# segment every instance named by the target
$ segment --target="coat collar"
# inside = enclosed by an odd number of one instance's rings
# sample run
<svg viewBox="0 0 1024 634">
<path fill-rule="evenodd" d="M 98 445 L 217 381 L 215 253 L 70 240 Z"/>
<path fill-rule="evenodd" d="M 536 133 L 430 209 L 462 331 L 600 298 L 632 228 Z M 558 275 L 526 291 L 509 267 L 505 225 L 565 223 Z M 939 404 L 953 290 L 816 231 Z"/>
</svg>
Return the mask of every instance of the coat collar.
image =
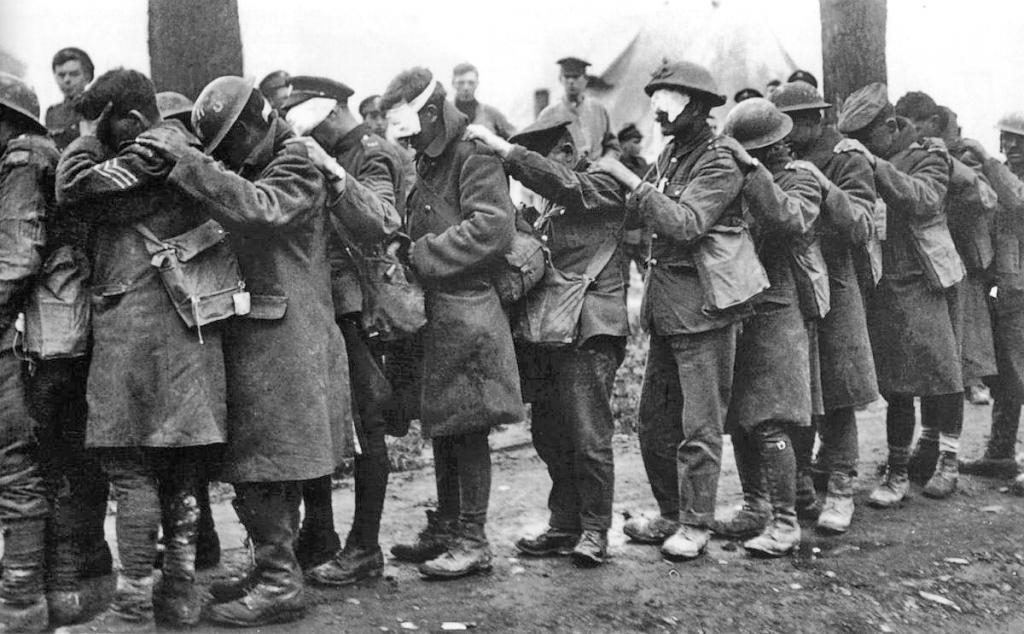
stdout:
<svg viewBox="0 0 1024 634">
<path fill-rule="evenodd" d="M 711 141 L 714 136 L 714 134 L 710 127 L 706 122 L 702 122 L 695 133 L 689 135 L 683 139 L 674 136 L 670 146 L 671 148 L 670 156 L 679 157 L 690 154 L 697 148 L 705 145 Z"/>
<path fill-rule="evenodd" d="M 362 138 L 370 133 L 368 125 L 364 123 L 360 123 L 342 137 L 330 152 L 334 156 L 340 156 L 347 153 L 354 147 L 358 145 L 362 142 Z"/>
<path fill-rule="evenodd" d="M 829 125 L 824 128 L 823 132 L 808 151 L 804 155 L 798 158 L 806 160 L 812 163 L 820 169 L 826 165 L 833 155 L 833 151 L 836 145 L 843 137 L 834 126 Z"/>
<path fill-rule="evenodd" d="M 253 149 L 243 163 L 238 174 L 255 173 L 260 173 L 273 159 L 277 151 L 285 139 L 293 137 L 294 134 L 289 124 L 281 117 L 274 116 L 270 123 L 270 128 L 265 136 Z"/>
<path fill-rule="evenodd" d="M 444 133 L 435 138 L 421 153 L 430 158 L 437 158 L 452 142 L 461 138 L 468 124 L 468 119 L 451 103 L 445 100 L 442 106 Z"/>
</svg>

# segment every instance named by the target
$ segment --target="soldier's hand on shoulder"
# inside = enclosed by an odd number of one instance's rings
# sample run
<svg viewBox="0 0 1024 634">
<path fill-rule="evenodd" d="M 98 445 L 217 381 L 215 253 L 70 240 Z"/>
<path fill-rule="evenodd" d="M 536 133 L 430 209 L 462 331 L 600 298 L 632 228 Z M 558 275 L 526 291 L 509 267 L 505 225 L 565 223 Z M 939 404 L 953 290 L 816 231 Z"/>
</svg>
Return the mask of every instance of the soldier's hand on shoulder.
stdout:
<svg viewBox="0 0 1024 634">
<path fill-rule="evenodd" d="M 982 144 L 977 139 L 963 138 L 961 141 L 961 147 L 966 151 L 973 155 L 980 162 L 984 162 L 990 158 L 990 156 Z"/>
<path fill-rule="evenodd" d="M 469 124 L 462 138 L 469 141 L 477 140 L 499 153 L 503 157 L 507 157 L 512 147 L 510 143 L 500 137 L 488 128 L 479 124 Z"/>
<path fill-rule="evenodd" d="M 316 140 L 311 137 L 305 136 L 301 136 L 286 140 L 285 144 L 289 146 L 293 146 L 297 145 L 303 147 L 308 157 L 315 166 L 322 171 L 333 180 L 344 180 L 347 175 L 345 171 L 330 154 L 325 151 Z"/>
<path fill-rule="evenodd" d="M 734 138 L 730 136 L 724 135 L 715 139 L 715 143 L 716 147 L 727 149 L 733 156 L 736 161 L 744 171 L 749 171 L 756 168 L 760 165 L 760 161 L 750 155 L 748 151 Z"/>
<path fill-rule="evenodd" d="M 173 126 L 159 126 L 143 133 L 136 138 L 136 143 L 154 151 L 173 162 L 180 160 L 190 148 L 190 141 L 188 135 L 180 128 Z"/>
<path fill-rule="evenodd" d="M 838 154 L 848 152 L 855 152 L 863 155 L 868 161 L 873 168 L 876 162 L 876 157 L 858 140 L 851 138 L 843 138 L 834 147 L 833 152 Z"/>
<path fill-rule="evenodd" d="M 823 193 L 827 193 L 832 185 L 831 181 L 825 176 L 815 164 L 809 161 L 801 160 L 793 160 L 785 166 L 789 168 L 808 171 L 816 180 L 821 188 Z"/>
</svg>

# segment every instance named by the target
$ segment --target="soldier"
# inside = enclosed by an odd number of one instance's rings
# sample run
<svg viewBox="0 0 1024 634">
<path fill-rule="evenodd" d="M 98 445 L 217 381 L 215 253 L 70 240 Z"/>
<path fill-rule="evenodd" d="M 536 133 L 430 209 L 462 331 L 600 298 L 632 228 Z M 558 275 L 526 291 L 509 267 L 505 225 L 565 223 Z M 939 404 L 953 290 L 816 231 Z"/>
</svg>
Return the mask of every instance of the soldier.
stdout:
<svg viewBox="0 0 1024 634">
<path fill-rule="evenodd" d="M 857 151 L 872 165 L 878 195 L 887 204 L 887 238 L 883 243 L 883 278 L 870 295 L 866 313 L 881 393 L 888 403 L 886 422 L 889 450 L 885 478 L 870 496 L 869 504 L 884 508 L 898 505 L 909 491 L 908 462 L 915 424 L 914 396 L 922 397 L 922 425 L 939 429 L 940 460 L 923 491 L 927 497 L 946 497 L 955 490 L 957 475 L 956 454 L 963 416 L 963 390 L 959 351 L 954 328 L 955 315 L 950 309 L 951 288 L 963 278 L 964 270 L 947 229 L 944 208 L 950 169 L 949 156 L 940 140 L 919 142 L 913 123 L 895 118 L 884 83 L 871 83 L 848 97 L 839 116 L 838 129 L 848 137 L 835 146 L 838 152 Z"/>
<path fill-rule="evenodd" d="M 627 198 L 627 212 L 637 213 L 653 234 L 647 284 L 640 319 L 652 336 L 639 409 L 639 436 L 644 463 L 660 513 L 656 518 L 639 517 L 628 520 L 623 531 L 635 541 L 662 545 L 662 554 L 674 559 L 693 559 L 705 551 L 714 514 L 722 446 L 721 434 L 730 393 L 739 323 L 749 309 L 705 310 L 703 288 L 696 266 L 701 242 L 715 225 L 741 224 L 743 173 L 730 149 L 716 146 L 707 120 L 710 110 L 725 103 L 707 69 L 689 62 L 663 63 L 645 86 L 663 134 L 672 139 L 644 181 L 619 162 L 609 158 L 600 159 L 594 169 L 608 172 L 632 192 Z"/>
<path fill-rule="evenodd" d="M 822 238 L 822 250 L 829 276 L 830 309 L 817 328 L 824 414 L 816 423 L 820 443 L 816 471 L 827 478 L 827 486 L 817 481 L 814 488 L 826 490 L 825 502 L 817 521 L 817 528 L 826 533 L 842 533 L 848 529 L 853 513 L 853 483 L 859 458 L 855 410 L 878 399 L 877 382 L 863 303 L 854 266 L 854 250 L 862 247 L 873 231 L 871 216 L 876 196 L 873 174 L 867 159 L 856 153 L 836 153 L 833 149 L 842 137 L 834 127 L 824 122 L 824 111 L 831 107 L 809 83 L 792 82 L 782 85 L 772 98 L 779 109 L 792 118 L 793 128 L 788 137 L 795 155 L 819 168 L 834 185 L 829 191 L 831 197 L 846 197 L 842 204 L 825 204 L 818 224 Z M 814 436 L 807 439 L 796 439 L 798 469 L 810 466 Z M 798 482 L 798 511 L 807 508 L 807 503 L 801 504 L 800 494 L 807 486 L 803 477 Z"/>
<path fill-rule="evenodd" d="M 46 522 L 51 511 L 49 495 L 43 465 L 44 457 L 35 432 L 35 424 L 27 406 L 22 363 L 15 349 L 18 335 L 16 323 L 31 289 L 31 281 L 40 271 L 45 240 L 44 223 L 53 204 L 52 185 L 58 151 L 44 135 L 47 129 L 39 122 L 39 104 L 35 93 L 21 80 L 6 74 L 0 74 L 0 259 L 5 263 L 0 287 L 0 429 L 3 435 L 0 445 L 0 517 L 4 532 L 3 568 L 0 580 L 0 630 L 11 632 L 41 632 L 48 629 L 48 606 L 44 595 Z"/>
<path fill-rule="evenodd" d="M 615 373 L 624 358 L 629 329 L 625 289 L 629 261 L 620 243 L 623 221 L 624 192 L 618 182 L 606 173 L 586 173 L 589 162 L 579 156 L 568 128 L 572 119 L 550 115 L 542 117 L 512 138 L 510 144 L 482 126 L 469 126 L 468 137 L 481 140 L 503 157 L 507 174 L 544 198 L 540 211 L 553 266 L 564 272 L 584 274 L 595 261 L 604 263 L 585 297 L 579 324 L 579 335 L 569 348 L 553 349 L 522 343 L 516 348 L 525 400 L 532 403 L 531 429 L 535 448 L 546 465 L 553 483 L 547 502 L 551 513 L 547 530 L 538 536 L 518 539 L 516 548 L 530 556 L 570 555 L 578 566 L 602 565 L 607 557 L 607 533 L 611 525 L 614 484 L 612 437 L 615 426 L 610 404 Z"/>
<path fill-rule="evenodd" d="M 79 134 L 79 125 L 80 117 L 73 106 L 73 102 L 94 78 L 94 68 L 92 60 L 86 52 L 76 47 L 66 47 L 55 54 L 51 64 L 54 78 L 64 97 L 64 101 L 49 107 L 45 115 L 45 124 L 51 137 L 57 146 L 58 150 L 63 151 Z"/>
<path fill-rule="evenodd" d="M 346 356 L 331 306 L 329 268 L 326 255 L 326 180 L 301 143 L 285 145 L 294 136 L 288 124 L 276 115 L 250 80 L 225 75 L 208 84 L 197 99 L 191 120 L 206 153 L 188 145 L 183 134 L 153 133 L 143 137 L 146 144 L 175 165 L 168 180 L 227 229 L 253 301 L 250 314 L 230 322 L 225 330 L 229 439 L 224 458 L 224 479 L 233 483 L 236 493 L 235 508 L 254 545 L 256 568 L 240 582 L 210 588 L 216 602 L 209 610 L 209 618 L 218 623 L 249 627 L 300 619 L 305 609 L 303 577 L 294 550 L 303 482 L 330 475 L 345 452 L 346 432 L 351 426 Z"/>
<path fill-rule="evenodd" d="M 814 89 L 818 89 L 819 85 L 816 77 L 810 72 L 805 70 L 797 69 L 787 78 L 787 83 L 790 83 L 800 81 L 809 85 Z M 782 88 L 781 84 L 778 88 Z"/>
<path fill-rule="evenodd" d="M 482 125 L 502 138 L 507 139 L 516 132 L 515 127 L 510 124 L 504 114 L 494 107 L 477 101 L 475 95 L 479 82 L 479 73 L 476 67 L 469 63 L 460 63 L 453 68 L 452 86 L 453 90 L 453 102 L 457 109 L 466 116 L 470 124 Z"/>
<path fill-rule="evenodd" d="M 559 80 L 565 90 L 563 99 L 546 107 L 538 116 L 569 116 L 573 121 L 570 128 L 581 156 L 593 161 L 606 154 L 618 156 L 620 149 L 611 127 L 610 115 L 604 105 L 586 94 L 588 79 L 586 70 L 590 63 L 575 57 L 567 57 L 557 61 L 560 68 Z"/>
<path fill-rule="evenodd" d="M 200 604 L 195 589 L 195 531 L 198 512 L 194 491 L 205 452 L 226 440 L 223 360 L 220 331 L 215 324 L 205 326 L 202 340 L 181 319 L 151 260 L 148 240 L 174 238 L 205 223 L 191 202 L 166 182 L 173 165 L 139 144 L 137 137 L 146 130 L 173 130 L 187 142 L 197 142 L 177 121 L 161 122 L 151 81 L 136 71 L 118 69 L 101 75 L 76 105 L 83 117 L 82 134 L 63 154 L 57 173 L 57 198 L 63 204 L 74 205 L 73 213 L 95 225 L 96 251 L 92 281 L 94 345 L 88 380 L 87 446 L 99 449 L 100 460 L 118 496 L 117 532 L 121 568 L 112 607 L 87 623 L 58 630 L 66 633 L 154 631 L 154 616 L 173 626 L 196 625 Z M 168 528 L 162 582 L 154 598 L 153 573 L 158 528 L 165 517 Z"/>
<path fill-rule="evenodd" d="M 998 195 L 999 207 L 996 219 L 994 275 L 995 281 L 995 296 L 992 303 L 996 359 L 999 374 L 991 380 L 993 401 L 991 429 L 984 453 L 981 458 L 960 464 L 960 472 L 980 475 L 1009 478 L 1016 476 L 1020 468 L 1015 458 L 1021 407 L 1024 402 L 1024 285 L 1024 270 L 1021 266 L 1024 238 L 1024 112 L 1010 112 L 996 122 L 1000 133 L 1000 148 L 1006 159 L 1005 164 L 992 156 L 975 140 L 963 139 L 963 149 L 978 161 Z"/>
<path fill-rule="evenodd" d="M 759 91 L 753 88 L 744 88 L 734 94 L 733 100 L 737 104 L 745 100 L 752 98 L 763 98 L 763 94 Z"/>
<path fill-rule="evenodd" d="M 805 330 L 805 315 L 798 290 L 797 252 L 812 253 L 807 247 L 816 237 L 811 233 L 831 184 L 812 166 L 794 164 L 785 140 L 793 126 L 792 120 L 764 98 L 751 98 L 734 108 L 725 120 L 724 133 L 734 138 L 760 165 L 748 174 L 743 193 L 754 221 L 753 231 L 760 261 L 764 264 L 771 285 L 753 304 L 754 314 L 744 320 L 738 344 L 733 390 L 725 427 L 731 434 L 745 500 L 740 518 L 751 511 L 764 517 L 760 532 L 742 545 L 749 553 L 768 557 L 780 557 L 792 552 L 802 538 L 796 512 L 797 461 L 791 436 L 801 427 L 810 427 L 812 411 L 811 355 L 818 354 Z"/>
<path fill-rule="evenodd" d="M 425 287 L 428 324 L 421 333 L 423 353 L 420 416 L 425 436 L 431 438 L 438 489 L 438 514 L 428 516 L 428 527 L 413 544 L 397 544 L 391 551 L 400 560 L 423 561 L 418 570 L 427 577 L 448 579 L 491 569 L 491 553 L 485 532 L 491 477 L 488 432 L 493 426 L 518 422 L 524 414 L 509 323 L 490 278 L 494 263 L 510 246 L 515 230 L 515 214 L 500 158 L 480 143 L 462 140 L 468 120 L 445 98 L 445 90 L 426 68 L 418 67 L 400 73 L 389 85 L 381 101 L 394 134 L 407 138 L 416 150 L 418 179 L 407 201 L 411 264 Z"/>
<path fill-rule="evenodd" d="M 325 559 L 308 557 L 307 552 L 326 549 L 321 536 L 328 533 L 336 543 L 331 502 L 332 490 L 330 476 L 318 480 L 320 493 L 312 499 L 310 483 L 304 489 L 305 516 L 296 551 L 310 580 L 322 585 L 341 586 L 380 576 L 384 563 L 378 537 L 389 471 L 382 398 L 390 389 L 361 324 L 362 297 L 358 277 L 357 253 L 368 253 L 401 227 L 405 188 L 398 149 L 372 132 L 366 123 L 359 124 L 346 105 L 353 92 L 347 85 L 326 78 L 299 76 L 292 78 L 294 91 L 284 107 L 287 120 L 301 137 L 313 159 L 339 178 L 332 180 L 333 208 L 328 248 L 335 319 L 341 329 L 347 349 L 357 433 L 361 451 L 356 455 L 354 476 L 355 508 L 352 526 L 343 550 L 338 543 Z M 308 521 L 320 518 L 325 527 L 318 529 Z"/>
<path fill-rule="evenodd" d="M 284 104 L 291 92 L 291 76 L 285 70 L 278 70 L 270 73 L 263 78 L 259 84 L 259 90 L 264 97 L 275 111 L 279 111 Z"/>
<path fill-rule="evenodd" d="M 618 133 L 617 138 L 621 148 L 621 153 L 620 160 L 625 165 L 636 175 L 643 178 L 650 166 L 641 155 L 641 143 L 643 139 L 643 135 L 634 123 L 630 123 L 623 127 Z"/>
<path fill-rule="evenodd" d="M 386 138 L 387 126 L 387 120 L 380 107 L 380 95 L 372 95 L 359 102 L 358 111 L 364 122 L 372 133 L 382 138 Z"/>
</svg>

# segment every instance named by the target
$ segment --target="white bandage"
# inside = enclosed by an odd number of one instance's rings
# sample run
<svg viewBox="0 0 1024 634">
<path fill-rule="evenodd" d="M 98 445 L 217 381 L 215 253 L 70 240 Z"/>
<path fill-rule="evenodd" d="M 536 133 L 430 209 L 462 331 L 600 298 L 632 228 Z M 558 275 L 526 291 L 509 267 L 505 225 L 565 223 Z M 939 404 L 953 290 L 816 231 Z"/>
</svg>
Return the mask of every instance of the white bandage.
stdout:
<svg viewBox="0 0 1024 634">
<path fill-rule="evenodd" d="M 410 102 L 400 102 L 387 111 L 389 130 L 389 136 L 396 138 L 402 138 L 418 134 L 421 130 L 418 113 L 433 94 L 437 85 L 436 79 L 432 79 L 425 89 Z"/>
<path fill-rule="evenodd" d="M 665 113 L 669 122 L 674 121 L 683 111 L 690 101 L 690 96 L 674 90 L 664 89 L 660 89 L 653 92 L 651 96 L 651 102 L 652 108 L 656 113 L 661 112 Z"/>
<path fill-rule="evenodd" d="M 286 115 L 286 120 L 292 127 L 296 135 L 303 136 L 307 135 L 328 117 L 338 103 L 336 100 L 322 97 L 314 97 L 289 109 Z"/>
</svg>

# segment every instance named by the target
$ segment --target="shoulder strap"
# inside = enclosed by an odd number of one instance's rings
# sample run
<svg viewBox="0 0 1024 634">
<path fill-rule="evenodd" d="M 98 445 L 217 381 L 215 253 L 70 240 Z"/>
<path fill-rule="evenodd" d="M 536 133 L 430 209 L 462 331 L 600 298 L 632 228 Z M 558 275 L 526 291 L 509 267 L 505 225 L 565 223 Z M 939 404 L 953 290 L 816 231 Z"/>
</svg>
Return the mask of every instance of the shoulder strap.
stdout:
<svg viewBox="0 0 1024 634">
<path fill-rule="evenodd" d="M 590 279 L 596 279 L 608 264 L 618 245 L 619 239 L 619 233 L 615 232 L 604 240 L 592 258 L 584 273 L 585 276 Z"/>
<path fill-rule="evenodd" d="M 164 251 L 168 248 L 165 242 L 159 238 L 147 227 L 140 222 L 133 225 L 133 227 L 143 238 L 147 251 L 152 255 L 160 251 Z"/>
</svg>

